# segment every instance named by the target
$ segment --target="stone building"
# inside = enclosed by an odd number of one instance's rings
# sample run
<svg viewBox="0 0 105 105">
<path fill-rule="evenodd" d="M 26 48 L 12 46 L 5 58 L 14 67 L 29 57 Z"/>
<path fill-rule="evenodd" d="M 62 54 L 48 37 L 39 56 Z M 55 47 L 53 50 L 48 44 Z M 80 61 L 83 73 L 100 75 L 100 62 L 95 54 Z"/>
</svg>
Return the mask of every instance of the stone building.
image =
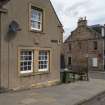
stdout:
<svg viewBox="0 0 105 105">
<path fill-rule="evenodd" d="M 72 31 L 70 36 L 65 41 L 63 45 L 63 52 L 65 60 L 66 67 L 71 66 L 71 67 L 78 66 L 78 65 L 82 67 L 83 66 L 85 66 L 88 70 L 93 71 L 105 71 L 105 26 L 99 25 L 100 24 L 96 25 L 89 26 L 88 27 L 86 18 L 80 18 L 78 21 L 77 28 L 73 31 Z"/>
<path fill-rule="evenodd" d="M 17 90 L 15 89 L 29 88 L 33 86 L 42 86 L 55 84 L 59 82 L 60 80 L 60 52 L 63 35 L 63 31 L 61 22 L 59 20 L 51 3 L 50 0 L 0 0 L 0 87 L 6 88 L 8 89 L 12 89 Z"/>
</svg>

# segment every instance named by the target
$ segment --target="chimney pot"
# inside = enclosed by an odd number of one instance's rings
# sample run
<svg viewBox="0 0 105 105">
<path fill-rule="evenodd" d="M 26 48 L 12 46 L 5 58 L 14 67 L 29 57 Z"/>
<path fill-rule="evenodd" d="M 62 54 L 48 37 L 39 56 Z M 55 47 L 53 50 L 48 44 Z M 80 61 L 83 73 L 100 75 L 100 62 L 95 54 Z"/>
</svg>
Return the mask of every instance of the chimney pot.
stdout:
<svg viewBox="0 0 105 105">
<path fill-rule="evenodd" d="M 105 35 L 105 23 L 103 27 L 102 25 L 101 32 L 102 37 L 104 37 Z"/>
<path fill-rule="evenodd" d="M 83 18 L 82 16 L 80 19 L 79 17 L 78 23 L 78 27 L 81 26 L 87 26 L 87 21 L 86 17 Z"/>
</svg>

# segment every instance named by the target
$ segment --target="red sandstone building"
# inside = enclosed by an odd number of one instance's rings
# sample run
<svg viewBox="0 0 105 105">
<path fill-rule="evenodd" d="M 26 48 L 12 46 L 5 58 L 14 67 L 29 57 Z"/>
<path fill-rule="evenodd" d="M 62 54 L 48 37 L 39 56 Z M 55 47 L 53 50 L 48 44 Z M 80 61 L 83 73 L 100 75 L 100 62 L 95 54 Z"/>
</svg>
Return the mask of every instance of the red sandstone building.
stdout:
<svg viewBox="0 0 105 105">
<path fill-rule="evenodd" d="M 72 30 L 71 34 L 64 43 L 63 46 L 63 51 L 65 62 L 66 67 L 71 66 L 71 67 L 74 66 L 83 66 L 88 67 L 86 68 L 90 71 L 105 71 L 105 26 L 99 25 L 95 25 L 89 26 L 88 27 L 86 18 L 84 19 L 82 18 L 78 20 L 77 28 L 73 31 Z"/>
</svg>

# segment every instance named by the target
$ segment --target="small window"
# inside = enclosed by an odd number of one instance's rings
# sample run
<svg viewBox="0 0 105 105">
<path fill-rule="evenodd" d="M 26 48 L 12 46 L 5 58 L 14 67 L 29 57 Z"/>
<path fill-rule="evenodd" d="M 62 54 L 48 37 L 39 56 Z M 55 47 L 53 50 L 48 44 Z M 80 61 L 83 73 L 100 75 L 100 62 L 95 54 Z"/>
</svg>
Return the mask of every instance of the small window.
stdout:
<svg viewBox="0 0 105 105">
<path fill-rule="evenodd" d="M 31 24 L 31 30 L 40 31 L 42 31 L 42 10 L 37 8 L 33 6 L 31 6 L 31 20 L 30 18 Z"/>
<path fill-rule="evenodd" d="M 44 71 L 48 71 L 49 69 L 49 51 L 45 50 L 40 50 L 39 53 L 39 71 L 38 69 L 39 72 Z"/>
<path fill-rule="evenodd" d="M 21 50 L 20 53 L 20 73 L 28 73 L 33 72 L 33 51 L 31 50 Z"/>
<path fill-rule="evenodd" d="M 97 46 L 97 41 L 92 42 L 94 43 L 94 50 L 97 50 L 98 46 L 97 48 L 98 44 Z"/>
<path fill-rule="evenodd" d="M 69 44 L 69 50 L 71 50 L 71 44 Z"/>
</svg>

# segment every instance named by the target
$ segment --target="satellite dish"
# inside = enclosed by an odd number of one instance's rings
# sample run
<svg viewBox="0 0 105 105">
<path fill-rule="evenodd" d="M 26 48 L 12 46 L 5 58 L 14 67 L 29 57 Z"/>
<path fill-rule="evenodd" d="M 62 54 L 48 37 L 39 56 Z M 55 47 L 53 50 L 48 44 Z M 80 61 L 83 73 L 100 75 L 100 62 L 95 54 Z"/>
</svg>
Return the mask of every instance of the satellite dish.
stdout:
<svg viewBox="0 0 105 105">
<path fill-rule="evenodd" d="M 19 24 L 15 21 L 12 21 L 9 26 L 9 32 L 16 33 L 16 32 L 22 30 L 19 28 Z"/>
</svg>

